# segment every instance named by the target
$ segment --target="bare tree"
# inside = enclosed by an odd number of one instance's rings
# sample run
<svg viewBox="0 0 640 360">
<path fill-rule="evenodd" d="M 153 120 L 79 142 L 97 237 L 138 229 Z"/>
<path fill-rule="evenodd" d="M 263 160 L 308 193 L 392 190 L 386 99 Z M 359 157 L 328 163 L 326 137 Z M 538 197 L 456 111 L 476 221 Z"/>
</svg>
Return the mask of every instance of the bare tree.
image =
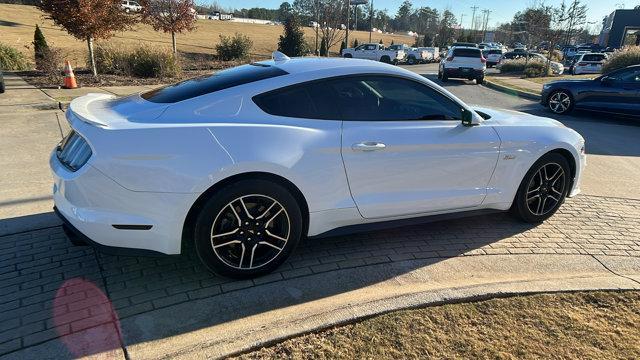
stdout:
<svg viewBox="0 0 640 360">
<path fill-rule="evenodd" d="M 318 23 L 314 28 L 317 38 L 318 36 L 325 41 L 327 49 L 329 49 L 342 41 L 344 37 L 342 29 L 342 25 L 346 15 L 346 1 L 340 0 L 295 0 L 293 4 L 294 11 L 300 15 L 309 19 L 313 19 Z"/>
<path fill-rule="evenodd" d="M 46 18 L 53 20 L 55 24 L 63 28 L 70 34 L 78 39 L 87 41 L 91 69 L 94 77 L 97 77 L 97 71 L 93 46 L 94 39 L 107 39 L 113 36 L 114 32 L 127 30 L 138 21 L 136 17 L 127 15 L 121 7 L 121 0 L 41 0 L 36 6 L 46 14 Z"/>
<path fill-rule="evenodd" d="M 563 1 L 560 8 L 565 8 L 563 17 L 560 21 L 566 24 L 566 43 L 571 43 L 574 36 L 579 31 L 578 27 L 586 22 L 587 15 L 588 9 L 586 4 L 582 4 L 580 0 L 573 0 L 567 7 Z"/>
<path fill-rule="evenodd" d="M 322 38 L 325 42 L 327 47 L 327 55 L 332 47 L 344 40 L 344 35 L 342 29 L 342 21 L 345 15 L 347 5 L 345 1 L 319 0 L 319 17 L 321 21 L 319 28 Z"/>
<path fill-rule="evenodd" d="M 142 19 L 145 23 L 149 24 L 157 31 L 162 31 L 166 33 L 171 33 L 172 37 L 172 46 L 174 54 L 177 53 L 176 33 L 188 32 L 195 29 L 196 15 L 194 8 L 195 4 L 193 0 L 141 0 L 142 10 Z"/>
</svg>

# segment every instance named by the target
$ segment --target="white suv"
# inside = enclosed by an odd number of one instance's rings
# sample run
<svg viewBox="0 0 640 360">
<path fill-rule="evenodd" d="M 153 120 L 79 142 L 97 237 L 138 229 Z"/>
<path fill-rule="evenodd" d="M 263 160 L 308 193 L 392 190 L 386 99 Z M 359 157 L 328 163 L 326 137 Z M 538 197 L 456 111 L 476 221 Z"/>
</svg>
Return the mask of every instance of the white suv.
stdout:
<svg viewBox="0 0 640 360">
<path fill-rule="evenodd" d="M 487 61 L 486 63 L 487 67 L 491 67 L 497 65 L 502 57 L 503 53 L 504 53 L 502 49 L 490 48 L 492 49 L 484 49 L 483 52 L 483 56 L 486 55 L 486 59 Z"/>
<path fill-rule="evenodd" d="M 483 57 L 482 52 L 479 48 L 469 47 L 451 47 L 444 59 L 440 62 L 438 78 L 445 82 L 450 78 L 463 78 L 471 80 L 475 79 L 477 84 L 482 84 L 484 81 L 484 76 L 486 68 L 486 64 L 487 60 Z"/>
<path fill-rule="evenodd" d="M 121 3 L 121 7 L 126 13 L 133 12 L 138 12 L 142 10 L 142 6 L 137 2 L 136 1 L 122 0 Z"/>
<path fill-rule="evenodd" d="M 572 69 L 572 75 L 585 74 L 600 73 L 602 70 L 602 65 L 607 59 L 606 55 L 602 53 L 585 53 L 577 56 Z"/>
</svg>

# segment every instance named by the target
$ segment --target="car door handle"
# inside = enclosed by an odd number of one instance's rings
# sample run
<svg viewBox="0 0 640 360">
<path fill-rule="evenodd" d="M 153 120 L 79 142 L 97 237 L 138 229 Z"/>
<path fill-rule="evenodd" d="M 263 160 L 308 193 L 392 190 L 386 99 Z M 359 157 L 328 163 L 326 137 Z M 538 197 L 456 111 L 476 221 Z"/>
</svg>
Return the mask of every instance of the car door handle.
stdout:
<svg viewBox="0 0 640 360">
<path fill-rule="evenodd" d="M 364 142 L 353 144 L 352 146 L 352 150 L 357 151 L 371 151 L 382 150 L 386 148 L 386 145 L 382 143 L 378 142 L 370 141 L 366 141 L 368 142 Z"/>
</svg>

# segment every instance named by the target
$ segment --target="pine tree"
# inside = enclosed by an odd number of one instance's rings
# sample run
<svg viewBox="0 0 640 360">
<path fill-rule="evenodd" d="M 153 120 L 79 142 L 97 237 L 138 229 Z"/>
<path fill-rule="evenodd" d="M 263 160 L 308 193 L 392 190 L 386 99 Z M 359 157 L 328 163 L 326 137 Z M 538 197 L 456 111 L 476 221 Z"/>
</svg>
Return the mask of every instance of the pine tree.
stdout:
<svg viewBox="0 0 640 360">
<path fill-rule="evenodd" d="M 341 42 L 340 51 L 341 56 L 343 51 L 346 47 L 346 42 L 344 41 Z"/>
<path fill-rule="evenodd" d="M 304 37 L 304 33 L 296 16 L 294 15 L 289 15 L 284 23 L 284 33 L 280 37 L 278 44 L 278 51 L 279 51 L 289 56 L 303 56 L 308 51 L 308 47 Z"/>
<path fill-rule="evenodd" d="M 384 45 L 384 43 L 382 39 L 380 39 L 379 42 L 380 45 Z"/>
<path fill-rule="evenodd" d="M 423 46 L 426 47 L 430 47 L 432 43 L 432 38 L 430 36 L 426 35 L 423 38 Z"/>
<path fill-rule="evenodd" d="M 34 40 L 32 44 L 34 45 L 35 61 L 37 69 L 41 69 L 44 62 L 46 62 L 46 55 L 49 49 L 49 47 L 47 43 L 44 35 L 38 25 L 36 24 L 34 35 Z"/>
<path fill-rule="evenodd" d="M 390 46 L 393 46 L 394 44 L 394 40 L 392 40 Z"/>
<path fill-rule="evenodd" d="M 352 45 L 353 48 L 355 48 L 359 46 L 359 44 L 358 39 L 355 39 Z"/>
<path fill-rule="evenodd" d="M 326 57 L 327 55 L 328 57 L 328 51 L 326 41 L 324 37 L 323 37 L 321 41 L 320 48 L 320 56 Z"/>
</svg>

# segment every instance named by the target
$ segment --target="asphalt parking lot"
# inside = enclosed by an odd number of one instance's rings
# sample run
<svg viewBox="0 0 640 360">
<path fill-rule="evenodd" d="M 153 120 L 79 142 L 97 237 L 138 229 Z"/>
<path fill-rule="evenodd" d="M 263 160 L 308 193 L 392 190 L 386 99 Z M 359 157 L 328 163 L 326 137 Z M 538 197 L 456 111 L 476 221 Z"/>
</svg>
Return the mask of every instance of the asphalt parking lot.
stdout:
<svg viewBox="0 0 640 360">
<path fill-rule="evenodd" d="M 166 348 L 177 338 L 183 343 L 205 341 L 194 334 L 204 329 L 234 323 L 250 328 L 254 318 L 263 313 L 278 319 L 278 310 L 300 305 L 312 308 L 316 302 L 340 299 L 391 280 L 399 286 L 419 270 L 459 258 L 490 259 L 542 259 L 551 255 L 568 263 L 583 257 L 605 264 L 611 259 L 627 259 L 636 265 L 640 256 L 640 141 L 640 123 L 628 119 L 577 112 L 569 116 L 555 118 L 580 132 L 587 140 L 588 165 L 582 185 L 583 194 L 567 201 L 556 216 L 538 226 L 519 223 L 505 214 L 488 215 L 359 234 L 306 241 L 277 272 L 254 280 L 234 281 L 213 276 L 202 267 L 192 254 L 167 257 L 127 257 L 102 254 L 89 247 L 73 247 L 51 215 L 50 178 L 47 164 L 50 148 L 60 139 L 55 111 L 1 112 L 8 93 L 0 96 L 0 121 L 9 125 L 0 129 L 0 138 L 8 140 L 13 153 L 0 159 L 0 166 L 8 170 L 0 182 L 0 287 L 0 358 L 63 358 L 91 355 L 104 357 L 151 358 L 179 350 Z M 465 81 L 452 80 L 442 85 L 468 103 L 520 111 L 542 116 L 552 115 L 535 102 L 503 94 Z M 406 67 L 436 81 L 437 65 L 429 64 Z M 256 333 L 247 333 L 247 342 L 258 341 Z M 313 317 L 307 316 L 297 320 L 313 322 Z M 188 357 L 187 353 L 175 352 L 176 356 Z M 218 334 L 220 344 L 225 334 Z"/>
</svg>

